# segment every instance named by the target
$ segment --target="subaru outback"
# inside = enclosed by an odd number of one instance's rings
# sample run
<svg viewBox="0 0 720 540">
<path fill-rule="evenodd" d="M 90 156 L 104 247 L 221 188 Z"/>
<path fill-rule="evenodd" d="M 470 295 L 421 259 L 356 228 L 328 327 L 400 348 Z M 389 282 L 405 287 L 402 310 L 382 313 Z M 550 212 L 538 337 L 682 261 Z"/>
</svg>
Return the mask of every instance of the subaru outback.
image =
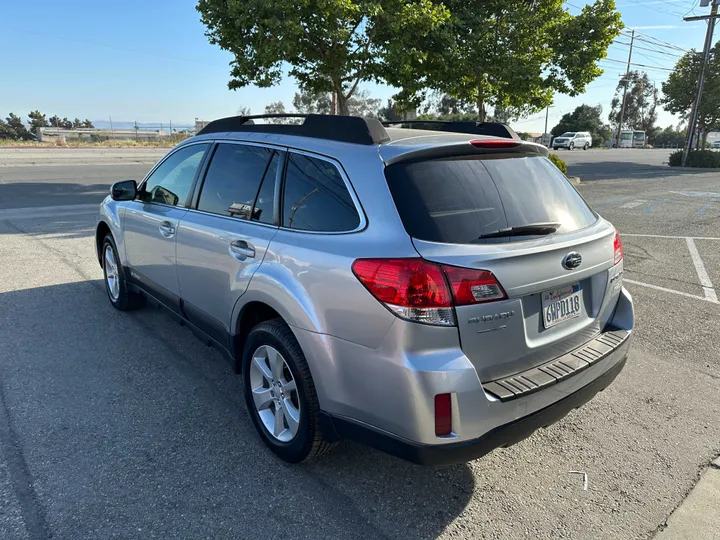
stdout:
<svg viewBox="0 0 720 540">
<path fill-rule="evenodd" d="M 632 298 L 623 286 L 623 249 L 618 231 L 592 209 L 548 158 L 544 146 L 509 138 L 476 134 L 384 127 L 378 120 L 309 114 L 301 124 L 256 124 L 251 117 L 217 119 L 164 156 L 138 185 L 134 180 L 116 182 L 101 207 L 95 244 L 110 304 L 121 311 L 140 307 L 145 302 L 161 306 L 208 344 L 220 350 L 241 377 L 250 418 L 264 443 L 284 461 L 300 462 L 322 454 L 343 438 L 355 439 L 405 459 L 424 464 L 463 462 L 515 443 L 563 417 L 607 387 L 624 367 L 634 322 Z"/>
</svg>

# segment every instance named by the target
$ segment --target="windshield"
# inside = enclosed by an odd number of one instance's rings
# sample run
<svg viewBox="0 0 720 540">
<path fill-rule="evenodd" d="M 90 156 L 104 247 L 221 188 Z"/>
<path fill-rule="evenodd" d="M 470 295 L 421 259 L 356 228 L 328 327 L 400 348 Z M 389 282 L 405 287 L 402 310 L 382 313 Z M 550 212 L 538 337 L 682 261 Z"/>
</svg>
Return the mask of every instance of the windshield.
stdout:
<svg viewBox="0 0 720 540">
<path fill-rule="evenodd" d="M 633 133 L 629 132 L 624 132 L 622 133 L 621 134 L 621 140 L 631 140 L 633 136 Z"/>
<path fill-rule="evenodd" d="M 567 133 L 563 133 L 560 137 L 573 137 L 575 136 L 575 132 L 565 132 Z"/>
<path fill-rule="evenodd" d="M 635 131 L 633 134 L 634 141 L 635 140 L 645 141 L 645 132 L 639 131 Z"/>
<path fill-rule="evenodd" d="M 386 169 L 385 174 L 398 211 L 409 236 L 423 240 L 447 243 L 491 243 L 523 240 L 543 233 L 530 231 L 526 234 L 500 238 L 480 239 L 483 235 L 508 228 L 514 228 L 547 223 L 559 224 L 557 232 L 570 232 L 590 225 L 598 219 L 585 202 L 563 175 L 547 158 L 540 156 L 509 157 L 505 155 L 486 155 L 481 157 L 471 156 L 390 165 Z"/>
</svg>

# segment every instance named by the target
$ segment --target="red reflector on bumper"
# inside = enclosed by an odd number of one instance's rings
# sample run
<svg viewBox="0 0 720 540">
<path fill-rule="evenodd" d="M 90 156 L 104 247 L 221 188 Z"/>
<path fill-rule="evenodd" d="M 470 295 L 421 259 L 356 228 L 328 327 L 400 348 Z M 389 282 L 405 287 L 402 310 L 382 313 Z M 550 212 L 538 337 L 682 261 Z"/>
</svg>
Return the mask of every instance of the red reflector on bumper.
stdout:
<svg viewBox="0 0 720 540">
<path fill-rule="evenodd" d="M 450 393 L 436 395 L 434 399 L 435 411 L 435 432 L 436 436 L 446 436 L 452 434 L 452 418 L 451 395 Z"/>
</svg>

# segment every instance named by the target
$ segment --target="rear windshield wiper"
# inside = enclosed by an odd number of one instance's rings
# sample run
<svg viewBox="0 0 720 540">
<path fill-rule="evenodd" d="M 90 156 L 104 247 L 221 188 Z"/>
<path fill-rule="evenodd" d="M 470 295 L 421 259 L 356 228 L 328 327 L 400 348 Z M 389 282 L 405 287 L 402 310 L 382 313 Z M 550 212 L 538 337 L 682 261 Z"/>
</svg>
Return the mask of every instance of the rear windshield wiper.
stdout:
<svg viewBox="0 0 720 540">
<path fill-rule="evenodd" d="M 478 238 L 478 240 L 482 239 L 531 235 L 546 235 L 555 232 L 561 225 L 561 223 L 545 222 L 547 223 L 536 223 L 506 228 L 482 234 Z"/>
</svg>

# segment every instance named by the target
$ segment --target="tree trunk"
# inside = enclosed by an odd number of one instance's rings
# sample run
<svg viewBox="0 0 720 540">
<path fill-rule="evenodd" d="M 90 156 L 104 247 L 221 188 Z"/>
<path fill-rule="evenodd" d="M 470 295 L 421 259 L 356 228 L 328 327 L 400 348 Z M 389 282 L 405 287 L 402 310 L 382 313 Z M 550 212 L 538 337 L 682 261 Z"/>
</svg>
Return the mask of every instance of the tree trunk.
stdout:
<svg viewBox="0 0 720 540">
<path fill-rule="evenodd" d="M 348 97 L 343 94 L 342 91 L 338 91 L 336 99 L 337 105 L 337 114 L 342 115 L 348 116 L 350 114 L 348 104 Z"/>
<path fill-rule="evenodd" d="M 706 148 L 707 138 L 709 131 L 708 129 L 704 129 L 702 133 L 702 143 L 700 149 L 704 149 Z"/>
<path fill-rule="evenodd" d="M 486 121 L 486 113 L 484 105 L 484 96 L 481 88 L 478 88 L 477 100 L 478 114 L 478 121 L 482 123 Z"/>
</svg>

